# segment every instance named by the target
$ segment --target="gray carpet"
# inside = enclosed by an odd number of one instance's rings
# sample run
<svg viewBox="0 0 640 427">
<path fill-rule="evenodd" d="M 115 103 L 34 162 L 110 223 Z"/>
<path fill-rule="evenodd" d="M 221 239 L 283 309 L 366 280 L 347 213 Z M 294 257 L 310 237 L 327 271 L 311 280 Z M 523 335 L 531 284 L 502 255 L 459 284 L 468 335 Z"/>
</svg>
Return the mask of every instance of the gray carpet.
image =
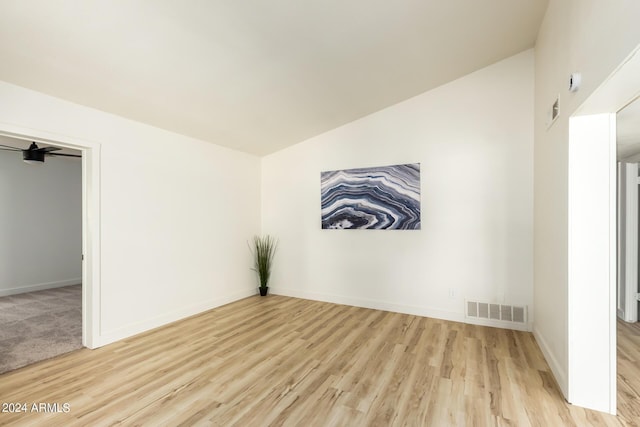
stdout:
<svg viewBox="0 0 640 427">
<path fill-rule="evenodd" d="M 77 349 L 82 348 L 82 305 L 81 298 L 82 292 L 81 285 L 74 285 L 65 287 L 0 297 L 0 373 L 6 372 L 39 361 L 54 357 Z"/>
</svg>

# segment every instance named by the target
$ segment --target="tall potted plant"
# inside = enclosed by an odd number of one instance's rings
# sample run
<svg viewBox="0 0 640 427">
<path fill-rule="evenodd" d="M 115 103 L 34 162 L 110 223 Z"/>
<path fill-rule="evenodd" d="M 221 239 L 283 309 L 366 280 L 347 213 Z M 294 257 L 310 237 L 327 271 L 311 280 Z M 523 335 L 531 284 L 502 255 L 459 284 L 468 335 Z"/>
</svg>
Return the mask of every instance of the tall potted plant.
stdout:
<svg viewBox="0 0 640 427">
<path fill-rule="evenodd" d="M 253 270 L 257 272 L 260 284 L 259 289 L 261 296 L 266 296 L 268 291 L 268 284 L 272 270 L 272 266 L 273 260 L 277 246 L 277 240 L 271 236 L 267 235 L 265 236 L 254 236 L 252 251 L 254 258 L 254 266 Z"/>
</svg>

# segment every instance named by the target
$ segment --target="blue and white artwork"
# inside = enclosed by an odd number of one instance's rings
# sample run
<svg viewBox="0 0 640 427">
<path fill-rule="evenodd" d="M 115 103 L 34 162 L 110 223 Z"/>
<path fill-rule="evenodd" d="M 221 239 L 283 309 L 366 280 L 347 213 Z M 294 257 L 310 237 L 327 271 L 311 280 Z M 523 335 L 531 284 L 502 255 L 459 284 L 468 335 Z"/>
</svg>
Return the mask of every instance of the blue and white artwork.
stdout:
<svg viewBox="0 0 640 427">
<path fill-rule="evenodd" d="M 420 163 L 321 172 L 321 212 L 323 229 L 386 229 L 419 230 L 421 226 L 420 205 Z"/>
</svg>

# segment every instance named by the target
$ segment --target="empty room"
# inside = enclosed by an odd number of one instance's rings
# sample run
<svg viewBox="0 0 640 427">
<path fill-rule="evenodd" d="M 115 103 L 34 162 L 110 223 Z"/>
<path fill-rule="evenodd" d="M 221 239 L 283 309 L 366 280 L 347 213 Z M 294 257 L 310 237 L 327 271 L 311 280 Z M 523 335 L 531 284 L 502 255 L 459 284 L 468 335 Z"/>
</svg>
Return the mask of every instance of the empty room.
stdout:
<svg viewBox="0 0 640 427">
<path fill-rule="evenodd" d="M 616 154 L 616 115 L 640 95 L 640 4 L 623 0 L 532 0 L 352 2 L 168 1 L 7 1 L 0 2 L 0 226 L 0 319 L 9 318 L 0 332 L 0 365 L 21 354 L 26 357 L 0 374 L 0 425 L 123 425 L 354 426 L 635 425 L 640 417 L 640 326 L 619 317 Z M 77 320 L 72 329 L 55 322 L 62 316 L 42 315 L 38 327 L 20 325 L 15 319 L 37 306 L 30 298 L 69 288 L 54 303 L 72 304 Z M 44 184 L 40 199 L 74 191 L 73 203 L 57 198 L 56 207 L 73 209 L 73 241 L 69 244 L 52 207 L 28 209 L 33 181 Z M 34 330 L 52 340 L 71 329 L 79 346 L 37 356 L 16 345 Z M 16 254 L 40 223 L 63 236 L 45 251 L 31 250 L 28 263 Z M 44 275 L 52 256 L 81 261 L 59 277 Z M 56 165 L 73 165 L 74 181 L 58 181 L 42 174 Z M 640 146 L 640 117 L 625 114 L 626 137 Z M 19 299 L 31 302 L 28 309 L 14 306 Z"/>
</svg>

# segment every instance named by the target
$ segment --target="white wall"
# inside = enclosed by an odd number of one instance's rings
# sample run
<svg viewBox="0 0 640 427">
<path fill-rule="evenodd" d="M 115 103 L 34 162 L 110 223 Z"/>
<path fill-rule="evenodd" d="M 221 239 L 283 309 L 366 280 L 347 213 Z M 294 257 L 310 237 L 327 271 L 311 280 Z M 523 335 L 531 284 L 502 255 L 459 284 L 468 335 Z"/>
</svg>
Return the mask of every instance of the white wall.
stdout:
<svg viewBox="0 0 640 427">
<path fill-rule="evenodd" d="M 570 304 L 568 293 L 568 213 L 569 117 L 607 77 L 640 41 L 640 28 L 637 24 L 637 18 L 640 14 L 640 3 L 623 0 L 600 1 L 594 0 L 551 0 L 540 30 L 535 49 L 535 193 L 534 197 L 535 241 L 534 257 L 535 271 L 534 299 L 535 317 L 534 333 L 566 397 L 567 395 L 568 350 L 570 343 L 568 328 L 568 308 Z M 547 131 L 546 116 L 549 108 L 558 94 L 560 95 L 560 116 Z M 568 78 L 571 72 L 582 72 L 582 88 L 573 94 L 567 90 Z"/>
<path fill-rule="evenodd" d="M 82 267 L 81 257 L 82 249 L 81 160 L 76 158 L 48 157 L 43 165 L 29 165 L 22 162 L 22 152 L 0 151 L 0 296 L 81 283 Z M 10 145 L 12 140 L 0 138 L 0 144 Z"/>
<path fill-rule="evenodd" d="M 569 338 L 568 355 L 568 402 L 593 409 L 615 413 L 615 350 L 610 347 L 610 335 L 615 335 L 615 307 L 610 300 L 611 286 L 615 281 L 615 267 L 614 260 L 616 240 L 615 225 L 615 114 L 599 114 L 572 118 L 570 124 L 568 186 L 569 203 L 568 208 L 568 334 Z M 614 378 L 611 382 L 612 368 Z"/>
<path fill-rule="evenodd" d="M 266 157 L 262 161 L 262 196 L 263 230 L 280 238 L 271 287 L 277 293 L 459 320 L 464 318 L 463 298 L 532 305 L 533 83 L 533 51 L 527 51 L 421 95 Z M 320 230 L 320 171 L 417 162 L 421 163 L 422 231 Z"/>
<path fill-rule="evenodd" d="M 12 85 L 0 82 L 0 129 L 18 128 L 81 141 L 100 149 L 100 202 L 101 274 L 99 334 L 95 343 L 104 344 L 256 292 L 255 278 L 250 270 L 251 258 L 246 241 L 260 231 L 260 162 L 257 157 L 165 131 L 64 101 Z"/>
</svg>

